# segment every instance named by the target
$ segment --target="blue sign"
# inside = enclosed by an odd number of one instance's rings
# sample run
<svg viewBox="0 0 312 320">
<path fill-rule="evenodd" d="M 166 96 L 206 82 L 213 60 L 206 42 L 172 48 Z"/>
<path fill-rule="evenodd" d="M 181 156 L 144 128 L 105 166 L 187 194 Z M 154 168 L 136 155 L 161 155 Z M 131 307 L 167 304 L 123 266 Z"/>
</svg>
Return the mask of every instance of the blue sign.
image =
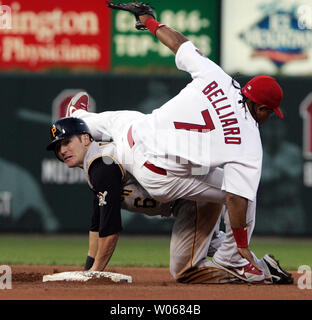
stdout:
<svg viewBox="0 0 312 320">
<path fill-rule="evenodd" d="M 271 6 L 269 11 L 267 6 L 262 6 L 261 8 L 264 13 L 264 17 L 256 23 L 250 26 L 250 28 L 240 34 L 240 38 L 247 44 L 253 48 L 252 57 L 264 57 L 270 59 L 279 69 L 286 63 L 296 60 L 304 60 L 308 59 L 307 49 L 312 48 L 312 30 L 305 27 L 298 12 L 300 13 L 299 6 L 292 6 L 289 10 L 278 8 L 273 6 L 273 11 Z"/>
</svg>

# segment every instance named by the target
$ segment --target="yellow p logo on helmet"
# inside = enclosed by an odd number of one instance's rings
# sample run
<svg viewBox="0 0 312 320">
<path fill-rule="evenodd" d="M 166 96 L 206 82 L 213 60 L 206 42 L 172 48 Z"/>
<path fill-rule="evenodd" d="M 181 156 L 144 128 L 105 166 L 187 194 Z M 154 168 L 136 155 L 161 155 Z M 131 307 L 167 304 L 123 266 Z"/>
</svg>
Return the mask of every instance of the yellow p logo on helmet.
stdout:
<svg viewBox="0 0 312 320">
<path fill-rule="evenodd" d="M 55 126 L 54 125 L 51 129 L 51 132 L 54 139 L 55 137 L 55 135 L 57 130 Z"/>
</svg>

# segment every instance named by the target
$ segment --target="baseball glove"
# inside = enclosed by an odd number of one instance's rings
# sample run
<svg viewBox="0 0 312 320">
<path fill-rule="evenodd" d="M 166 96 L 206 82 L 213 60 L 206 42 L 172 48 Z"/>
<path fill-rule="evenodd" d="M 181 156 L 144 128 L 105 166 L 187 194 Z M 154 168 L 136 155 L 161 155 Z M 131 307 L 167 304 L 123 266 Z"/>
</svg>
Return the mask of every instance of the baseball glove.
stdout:
<svg viewBox="0 0 312 320">
<path fill-rule="evenodd" d="M 135 27 L 139 30 L 147 30 L 147 29 L 144 24 L 142 24 L 139 18 L 139 16 L 146 14 L 151 15 L 155 20 L 155 16 L 153 10 L 153 9 L 148 3 L 146 4 L 142 2 L 123 3 L 113 3 L 108 0 L 106 0 L 108 7 L 112 9 L 121 10 L 127 11 L 133 14 L 134 14 L 136 21 Z"/>
</svg>

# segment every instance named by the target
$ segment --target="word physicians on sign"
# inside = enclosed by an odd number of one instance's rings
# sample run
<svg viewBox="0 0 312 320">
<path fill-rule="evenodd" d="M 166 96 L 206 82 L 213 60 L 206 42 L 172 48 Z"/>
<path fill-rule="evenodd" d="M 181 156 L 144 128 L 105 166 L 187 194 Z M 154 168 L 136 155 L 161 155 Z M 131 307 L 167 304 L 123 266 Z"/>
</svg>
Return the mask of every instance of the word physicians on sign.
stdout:
<svg viewBox="0 0 312 320">
<path fill-rule="evenodd" d="M 0 268 L 0 289 L 12 289 L 12 272 L 10 267 L 6 265 L 1 265 Z"/>
<path fill-rule="evenodd" d="M 298 269 L 298 273 L 303 275 L 298 278 L 298 282 L 297 284 L 299 289 L 312 289 L 312 278 L 311 276 L 312 272 L 310 267 L 306 265 L 300 265 Z"/>
</svg>

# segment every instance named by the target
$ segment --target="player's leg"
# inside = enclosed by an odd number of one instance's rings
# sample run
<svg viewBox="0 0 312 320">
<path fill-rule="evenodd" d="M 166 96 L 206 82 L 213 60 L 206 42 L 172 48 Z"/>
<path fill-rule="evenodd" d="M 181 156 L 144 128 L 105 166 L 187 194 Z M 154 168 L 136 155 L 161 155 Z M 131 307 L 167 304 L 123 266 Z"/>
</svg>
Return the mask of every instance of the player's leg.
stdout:
<svg viewBox="0 0 312 320">
<path fill-rule="evenodd" d="M 207 254 L 211 240 L 213 234 L 219 221 L 222 204 L 212 203 L 197 203 L 193 201 L 180 200 L 180 202 L 173 212 L 176 216 L 172 232 L 170 247 L 170 271 L 172 275 L 177 281 L 185 283 L 231 283 L 237 281 L 237 278 L 225 271 L 219 268 L 213 263 L 206 259 Z"/>
<path fill-rule="evenodd" d="M 122 162 L 125 169 L 131 173 L 148 193 L 156 200 L 162 202 L 168 202 L 174 200 L 183 198 L 185 199 L 203 202 L 223 203 L 225 200 L 225 192 L 221 191 L 221 189 L 223 178 L 223 169 L 217 168 L 210 171 L 207 175 L 197 176 L 191 176 L 193 175 L 183 177 L 174 175 L 169 172 L 162 174 L 157 173 L 144 166 L 145 159 L 142 156 L 140 152 L 132 151 L 127 150 L 125 145 L 124 149 L 126 154 L 131 155 Z"/>
<path fill-rule="evenodd" d="M 133 121 L 145 115 L 141 112 L 135 111 L 109 111 L 97 113 L 88 112 L 89 106 L 89 98 L 87 92 L 79 92 L 72 98 L 67 107 L 66 113 L 66 117 L 76 117 L 81 119 L 85 121 L 89 128 L 94 139 L 100 141 L 109 141 L 112 139 L 116 141 L 125 128 Z"/>
<path fill-rule="evenodd" d="M 117 142 L 121 136 L 126 136 L 125 130 L 129 127 L 130 123 L 136 120 L 145 115 L 143 113 L 136 111 L 106 111 L 99 113 L 93 113 L 80 109 L 75 111 L 72 116 L 79 118 L 85 121 L 89 128 L 94 139 L 100 141 L 108 141 L 112 139 Z"/>
<path fill-rule="evenodd" d="M 220 229 L 221 219 L 223 215 L 223 211 L 225 207 L 223 205 L 223 208 L 221 212 L 221 214 L 213 232 L 212 239 L 211 239 L 207 254 L 208 257 L 213 257 L 213 256 L 221 245 L 225 237 L 225 232 L 221 230 Z"/>
</svg>

